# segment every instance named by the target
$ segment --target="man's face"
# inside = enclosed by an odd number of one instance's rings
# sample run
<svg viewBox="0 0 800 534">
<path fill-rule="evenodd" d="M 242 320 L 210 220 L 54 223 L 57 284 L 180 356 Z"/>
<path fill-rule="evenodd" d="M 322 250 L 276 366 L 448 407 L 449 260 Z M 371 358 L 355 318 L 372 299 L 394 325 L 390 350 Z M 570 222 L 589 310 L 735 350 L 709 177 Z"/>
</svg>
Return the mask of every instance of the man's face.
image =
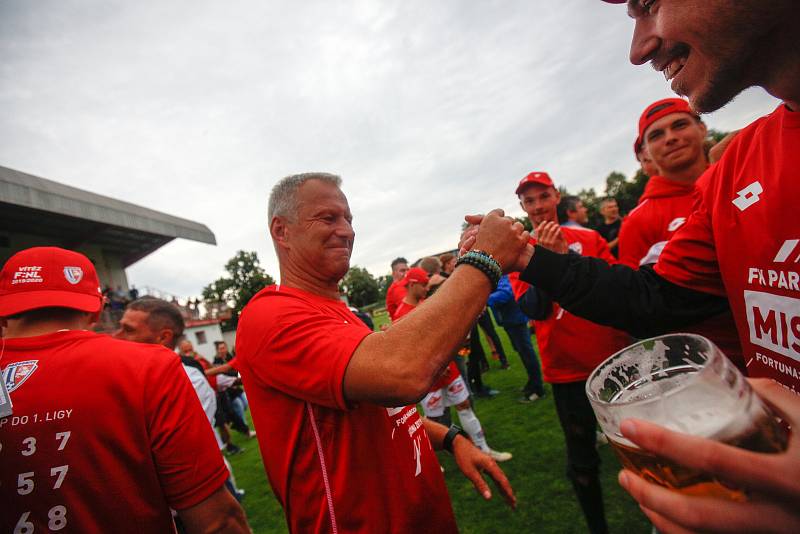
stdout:
<svg viewBox="0 0 800 534">
<path fill-rule="evenodd" d="M 588 224 L 588 212 L 587 208 L 583 205 L 582 201 L 578 201 L 575 206 L 574 210 L 569 212 L 568 215 L 569 218 L 580 224 Z"/>
<path fill-rule="evenodd" d="M 347 273 L 355 235 L 352 225 L 352 217 L 346 197 L 338 187 L 330 183 L 313 179 L 305 182 L 297 192 L 298 207 L 296 220 L 283 220 L 284 228 L 278 241 L 278 245 L 285 250 L 285 267 L 328 283 L 336 283 Z"/>
<path fill-rule="evenodd" d="M 193 351 L 193 346 L 191 342 L 187 340 L 183 340 L 179 345 L 179 350 L 180 354 L 185 355 L 190 355 Z"/>
<path fill-rule="evenodd" d="M 774 3 L 762 0 L 631 0 L 628 4 L 628 13 L 636 21 L 630 52 L 630 62 L 639 65 L 649 61 L 657 71 L 663 72 L 675 92 L 688 98 L 693 108 L 699 112 L 710 112 L 719 109 L 745 88 L 764 81 L 757 79 L 759 67 L 767 58 L 760 46 L 778 20 L 782 7 L 769 6 Z"/>
<path fill-rule="evenodd" d="M 135 342 L 155 344 L 160 344 L 159 333 L 153 330 L 148 323 L 149 313 L 142 311 L 129 309 L 125 311 L 120 321 L 120 328 L 114 335 L 115 338 Z"/>
<path fill-rule="evenodd" d="M 602 203 L 600 209 L 601 214 L 607 219 L 615 220 L 619 218 L 619 210 L 617 202 L 614 200 L 609 200 Z"/>
<path fill-rule="evenodd" d="M 398 263 L 393 267 L 392 272 L 392 276 L 394 281 L 398 281 L 403 279 L 406 273 L 409 269 L 409 266 L 405 263 Z"/>
<path fill-rule="evenodd" d="M 414 298 L 419 299 L 423 299 L 427 294 L 427 285 L 421 282 L 415 282 L 411 281 L 408 286 L 408 291 L 412 294 Z"/>
<path fill-rule="evenodd" d="M 663 117 L 656 121 L 645 130 L 643 138 L 647 150 L 653 162 L 665 177 L 669 178 L 671 173 L 679 172 L 696 164 L 698 160 L 706 158 L 703 148 L 704 140 L 707 132 L 704 124 L 698 121 L 691 115 L 687 113 L 673 113 Z"/>
<path fill-rule="evenodd" d="M 226 355 L 228 351 L 227 346 L 225 343 L 219 343 L 217 346 L 217 355 L 221 357 L 225 356 Z"/>
<path fill-rule="evenodd" d="M 547 221 L 558 222 L 557 207 L 561 197 L 559 192 L 554 187 L 533 183 L 527 186 L 518 196 L 520 201 L 520 205 L 526 213 L 534 227 L 543 222 Z"/>
</svg>

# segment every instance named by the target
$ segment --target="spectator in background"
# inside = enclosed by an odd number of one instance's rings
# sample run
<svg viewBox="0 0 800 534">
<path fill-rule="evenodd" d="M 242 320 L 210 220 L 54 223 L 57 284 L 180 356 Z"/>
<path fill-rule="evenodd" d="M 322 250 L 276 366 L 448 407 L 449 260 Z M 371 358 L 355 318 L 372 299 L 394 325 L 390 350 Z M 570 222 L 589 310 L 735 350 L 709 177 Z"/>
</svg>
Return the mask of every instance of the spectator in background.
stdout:
<svg viewBox="0 0 800 534">
<path fill-rule="evenodd" d="M 512 459 L 511 453 L 495 451 L 489 447 L 481 424 L 474 412 L 469 401 L 469 391 L 456 366 L 452 359 L 438 380 L 432 385 L 430 390 L 421 402 L 425 415 L 434 420 L 441 423 L 446 411 L 451 406 L 455 406 L 459 421 L 475 445 L 499 463 Z M 420 268 L 410 268 L 402 282 L 407 287 L 406 295 L 396 311 L 396 320 L 398 321 L 415 310 L 426 297 L 427 291 L 430 281 L 426 272 Z M 449 415 L 447 419 L 449 424 Z"/>
<path fill-rule="evenodd" d="M 448 277 L 453 271 L 455 267 L 457 258 L 454 253 L 445 253 L 439 256 L 442 267 L 440 273 L 444 277 Z"/>
<path fill-rule="evenodd" d="M 616 199 L 608 197 L 602 200 L 600 206 L 600 212 L 603 217 L 603 222 L 597 227 L 597 231 L 608 243 L 609 249 L 614 256 L 618 258 L 618 238 L 622 224 L 622 219 L 619 212 L 619 208 Z"/>
<path fill-rule="evenodd" d="M 174 352 L 176 343 L 182 337 L 185 326 L 180 310 L 169 302 L 153 297 L 146 297 L 129 303 L 120 322 L 120 329 L 114 334 L 115 338 L 133 342 L 160 345 Z M 190 380 L 205 413 L 212 430 L 217 410 L 217 395 L 210 385 L 201 366 L 193 357 L 178 355 L 185 371 Z M 239 502 L 246 492 L 236 488 L 231 465 L 223 458 L 230 475 L 226 481 L 226 487 Z M 218 449 L 222 450 L 223 444 L 215 431 Z M 183 526 L 179 523 L 179 530 L 183 532 Z"/>
<path fill-rule="evenodd" d="M 530 331 L 528 325 L 530 319 L 522 311 L 516 301 L 508 276 L 503 276 L 494 292 L 489 295 L 488 303 L 493 312 L 496 322 L 505 329 L 514 348 L 519 355 L 528 376 L 527 382 L 523 388 L 521 402 L 533 402 L 544 397 L 545 393 L 539 359 L 532 344 Z"/>
<path fill-rule="evenodd" d="M 436 257 L 430 256 L 432 257 L 425 257 L 419 261 L 419 268 L 426 272 L 429 278 L 429 281 L 427 285 L 427 296 L 432 296 L 436 291 L 445 281 L 447 277 L 441 275 L 442 267 L 441 261 Z"/>
<path fill-rule="evenodd" d="M 588 222 L 588 211 L 579 197 L 575 196 L 564 196 L 561 201 L 563 207 L 565 218 L 562 224 L 567 227 L 572 227 L 583 228 Z"/>
<path fill-rule="evenodd" d="M 255 432 L 250 430 L 245 418 L 245 412 L 248 406 L 246 395 L 242 386 L 238 383 L 234 383 L 224 391 L 219 393 L 220 396 L 225 395 L 228 401 L 227 405 L 231 408 L 229 412 L 224 405 L 223 410 L 226 420 L 230 424 L 241 433 L 250 437 L 255 437 Z M 233 359 L 233 355 L 229 351 L 226 342 L 222 341 L 215 341 L 215 347 L 216 353 L 213 363 L 215 367 L 228 363 Z M 238 372 L 232 367 L 222 372 L 227 375 L 234 378 L 238 378 Z"/>
<path fill-rule="evenodd" d="M 405 288 L 397 283 L 402 280 L 409 267 L 406 259 L 402 257 L 397 257 L 391 263 L 391 274 L 393 280 L 386 292 L 386 308 L 390 318 L 393 319 L 397 307 L 405 294 Z"/>
</svg>

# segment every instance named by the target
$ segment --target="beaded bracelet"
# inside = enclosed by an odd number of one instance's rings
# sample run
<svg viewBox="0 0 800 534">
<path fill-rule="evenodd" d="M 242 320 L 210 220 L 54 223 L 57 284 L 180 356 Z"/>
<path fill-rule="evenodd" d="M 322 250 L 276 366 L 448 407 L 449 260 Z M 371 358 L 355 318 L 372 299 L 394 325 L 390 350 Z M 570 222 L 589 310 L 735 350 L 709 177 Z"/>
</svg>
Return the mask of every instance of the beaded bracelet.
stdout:
<svg viewBox="0 0 800 534">
<path fill-rule="evenodd" d="M 498 263 L 491 255 L 481 251 L 470 251 L 457 259 L 456 266 L 466 264 L 478 269 L 486 275 L 490 282 L 492 287 L 492 292 L 496 289 L 502 275 L 502 271 Z"/>
</svg>

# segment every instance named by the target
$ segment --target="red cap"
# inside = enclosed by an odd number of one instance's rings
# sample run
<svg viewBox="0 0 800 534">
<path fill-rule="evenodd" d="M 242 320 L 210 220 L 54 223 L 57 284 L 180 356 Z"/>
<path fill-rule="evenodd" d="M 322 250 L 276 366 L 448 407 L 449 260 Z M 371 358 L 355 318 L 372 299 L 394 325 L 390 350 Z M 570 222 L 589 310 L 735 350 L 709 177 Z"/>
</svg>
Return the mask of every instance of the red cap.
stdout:
<svg viewBox="0 0 800 534">
<path fill-rule="evenodd" d="M 519 195 L 522 190 L 529 184 L 538 184 L 550 187 L 555 187 L 553 182 L 547 173 L 545 172 L 534 171 L 525 176 L 519 183 L 516 189 L 515 194 Z"/>
<path fill-rule="evenodd" d="M 644 110 L 639 119 L 638 136 L 634 144 L 634 150 L 637 155 L 640 151 L 644 140 L 643 136 L 648 127 L 661 118 L 672 113 L 687 113 L 693 116 L 698 117 L 697 113 L 692 110 L 688 102 L 680 98 L 667 98 L 655 102 L 651 104 Z"/>
<path fill-rule="evenodd" d="M 88 258 L 79 253 L 55 247 L 35 247 L 18 252 L 9 259 L 0 272 L 0 317 L 6 317 L 30 310 L 47 307 L 64 307 L 94 313 L 101 309 L 103 301 L 102 293 L 96 271 Z"/>
<path fill-rule="evenodd" d="M 404 277 L 399 283 L 399 285 L 404 286 L 408 285 L 411 282 L 419 282 L 425 284 L 429 283 L 429 278 L 427 272 L 421 268 L 417 267 L 409 268 Z"/>
</svg>

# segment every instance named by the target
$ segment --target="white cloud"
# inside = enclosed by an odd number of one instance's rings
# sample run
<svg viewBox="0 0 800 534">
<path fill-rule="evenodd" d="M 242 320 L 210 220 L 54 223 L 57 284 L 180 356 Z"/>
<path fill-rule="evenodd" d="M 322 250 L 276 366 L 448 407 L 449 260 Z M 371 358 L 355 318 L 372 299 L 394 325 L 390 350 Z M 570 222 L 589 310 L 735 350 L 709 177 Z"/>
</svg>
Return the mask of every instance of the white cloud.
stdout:
<svg viewBox="0 0 800 534">
<path fill-rule="evenodd" d="M 500 207 L 519 214 L 512 192 L 515 181 L 532 169 L 543 169 L 569 188 L 600 187 L 610 170 L 635 171 L 631 147 L 639 112 L 651 101 L 671 94 L 666 84 L 648 68 L 634 67 L 626 61 L 632 24 L 621 7 L 583 0 L 556 2 L 378 2 L 275 1 L 91 2 L 10 0 L 0 7 L 0 164 L 202 222 L 216 232 L 218 247 L 178 240 L 128 269 L 131 282 L 191 296 L 222 273 L 224 262 L 240 249 L 257 251 L 269 273 L 277 277 L 276 261 L 266 234 L 265 198 L 276 180 L 295 171 L 326 170 L 342 174 L 356 221 L 357 238 L 353 261 L 378 275 L 388 271 L 388 262 L 398 254 L 413 258 L 454 245 L 464 213 Z M 771 110 L 777 103 L 760 91 L 751 91 L 706 120 L 712 128 L 734 129 Z"/>
</svg>

